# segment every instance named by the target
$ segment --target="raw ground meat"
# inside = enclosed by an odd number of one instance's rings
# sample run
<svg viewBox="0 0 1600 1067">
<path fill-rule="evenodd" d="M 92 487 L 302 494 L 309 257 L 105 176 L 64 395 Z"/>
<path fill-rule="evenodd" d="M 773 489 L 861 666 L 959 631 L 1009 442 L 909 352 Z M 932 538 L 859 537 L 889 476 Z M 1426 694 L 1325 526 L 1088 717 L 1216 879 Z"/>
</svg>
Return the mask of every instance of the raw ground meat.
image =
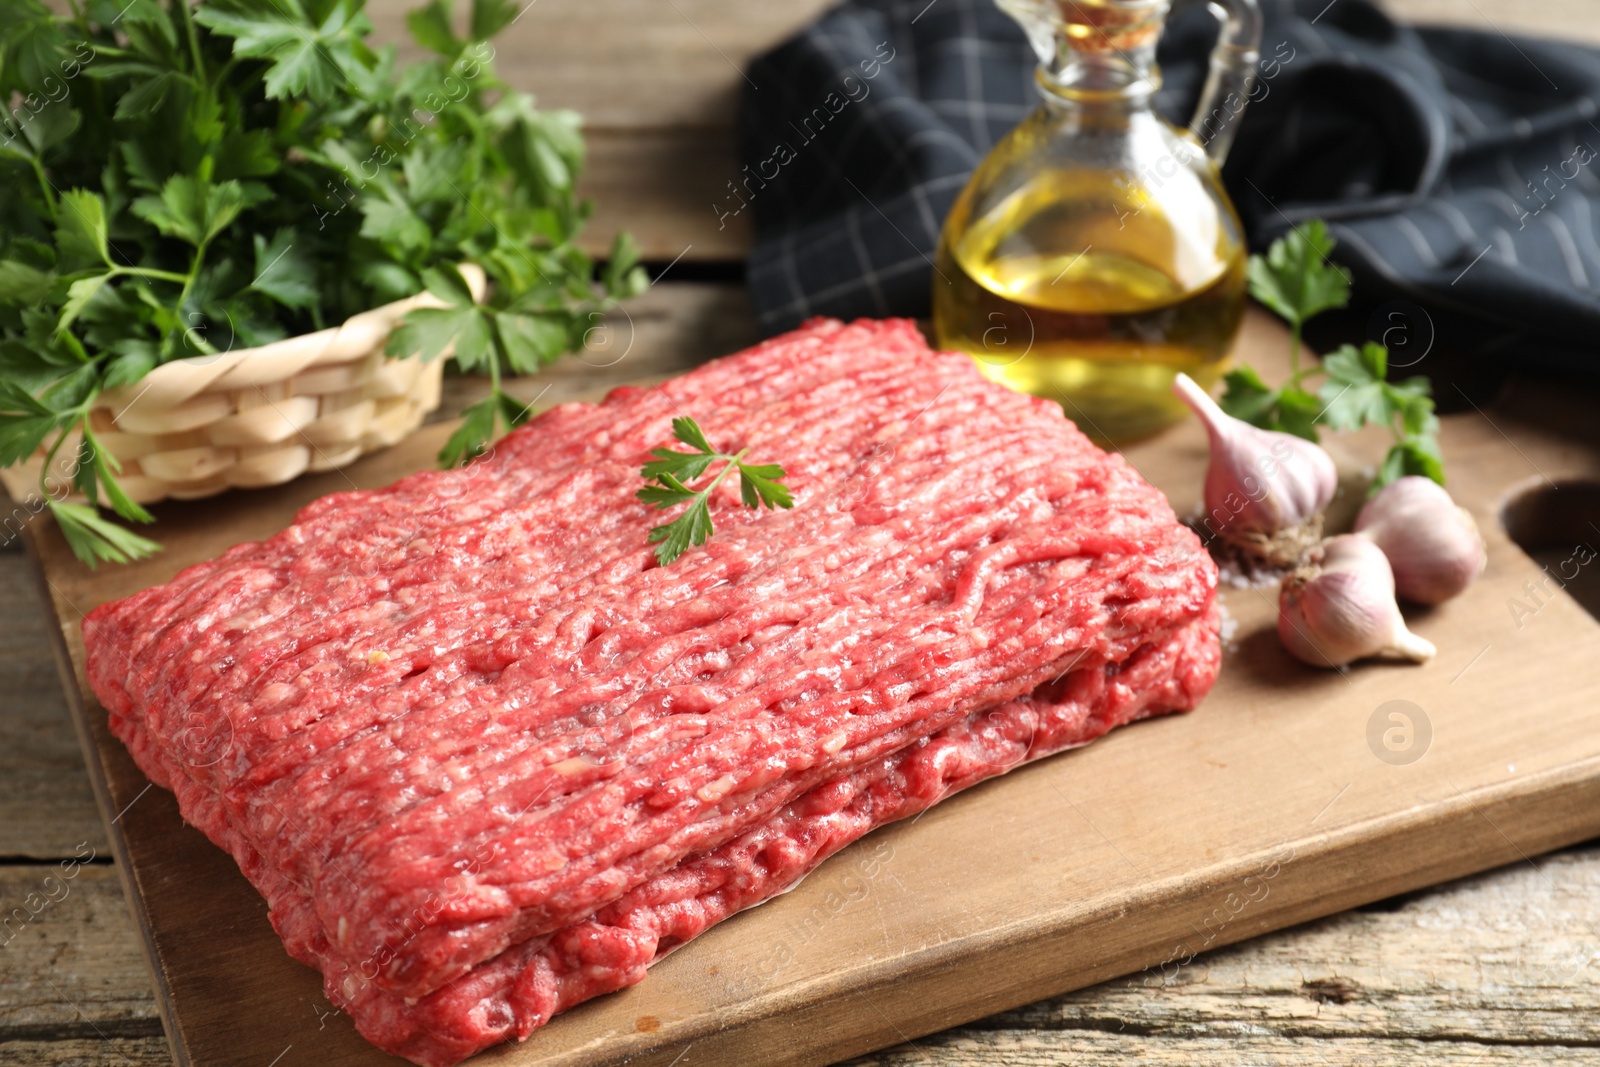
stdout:
<svg viewBox="0 0 1600 1067">
<path fill-rule="evenodd" d="M 781 891 L 844 843 L 1015 763 L 1087 741 L 1129 718 L 1194 706 L 1217 668 L 1214 567 L 1159 493 L 1076 431 L 1055 406 L 989 384 L 963 356 L 929 353 L 912 323 L 815 323 L 651 390 L 617 389 L 600 405 L 565 405 L 537 418 L 467 470 L 418 474 L 384 490 L 338 494 L 309 505 L 285 532 L 184 571 L 169 583 L 93 612 L 83 627 L 89 676 L 117 732 L 152 779 L 175 790 L 185 816 L 231 853 L 262 894 L 291 953 L 323 970 L 327 990 L 377 1045 L 434 1065 L 535 1028 L 572 1003 L 637 981 L 650 961 L 722 918 Z M 797 505 L 787 512 L 745 510 L 730 484 L 714 499 L 715 538 L 658 568 L 644 536 L 662 518 L 633 498 L 649 448 L 671 443 L 669 420 L 691 413 L 717 446 L 785 465 Z"/>
</svg>

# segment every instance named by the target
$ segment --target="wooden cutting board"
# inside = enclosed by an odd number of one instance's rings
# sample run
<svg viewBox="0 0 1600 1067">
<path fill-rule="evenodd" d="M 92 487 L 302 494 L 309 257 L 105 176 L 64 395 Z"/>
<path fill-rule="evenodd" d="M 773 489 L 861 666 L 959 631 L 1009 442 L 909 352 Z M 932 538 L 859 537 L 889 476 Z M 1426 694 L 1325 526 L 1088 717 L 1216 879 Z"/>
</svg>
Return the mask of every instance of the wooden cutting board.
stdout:
<svg viewBox="0 0 1600 1067">
<path fill-rule="evenodd" d="M 1600 427 L 1592 397 L 1556 386 L 1514 382 L 1493 408 L 1445 417 L 1442 438 L 1454 493 L 1483 528 L 1490 562 L 1483 578 L 1458 601 L 1411 617 L 1411 626 L 1441 649 L 1427 666 L 1370 664 L 1343 673 L 1308 669 L 1283 654 L 1274 636 L 1275 590 L 1228 588 L 1223 599 L 1233 629 L 1219 684 L 1198 712 L 1144 723 L 967 791 L 908 823 L 880 830 L 832 859 L 791 893 L 721 925 L 656 966 L 643 984 L 564 1014 L 524 1045 L 490 1050 L 474 1063 L 561 1065 L 796 1065 L 825 1063 L 1118 975 L 1147 986 L 1193 980 L 1192 956 L 1236 940 L 1566 845 L 1600 832 L 1600 628 L 1551 577 L 1577 574 L 1571 590 L 1587 589 L 1600 569 Z M 303 503 L 329 491 L 380 484 L 430 464 L 446 428 L 437 427 L 336 474 L 159 510 L 160 558 L 92 573 L 74 561 L 50 524 L 35 522 L 31 547 L 59 624 L 58 658 L 133 912 L 145 939 L 167 1032 L 179 1064 L 339 1067 L 400 1062 L 372 1049 L 322 996 L 318 974 L 288 959 L 269 926 L 264 905 L 226 855 L 181 821 L 173 797 L 149 784 L 113 737 L 83 678 L 79 620 L 93 606 L 168 578 L 183 566 L 280 529 Z M 1205 439 L 1192 422 L 1127 453 L 1183 514 L 1198 508 Z M 1248 320 L 1240 354 L 1272 378 L 1281 377 L 1285 335 L 1259 315 Z M 1384 442 L 1368 435 L 1350 446 L 1375 460 Z M 1510 540 L 1503 515 L 1539 563 Z"/>
</svg>

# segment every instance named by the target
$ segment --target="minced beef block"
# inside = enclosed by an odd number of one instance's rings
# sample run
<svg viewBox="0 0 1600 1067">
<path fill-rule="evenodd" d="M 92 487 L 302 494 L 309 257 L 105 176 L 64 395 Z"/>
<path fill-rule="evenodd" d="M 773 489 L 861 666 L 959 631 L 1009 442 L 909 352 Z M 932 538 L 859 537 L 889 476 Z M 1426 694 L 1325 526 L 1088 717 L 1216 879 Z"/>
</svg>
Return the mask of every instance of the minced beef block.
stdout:
<svg viewBox="0 0 1600 1067">
<path fill-rule="evenodd" d="M 638 980 L 649 961 L 721 918 L 779 892 L 849 840 L 1015 763 L 1085 741 L 1129 718 L 1194 706 L 1216 676 L 1215 568 L 1157 490 L 1085 439 L 1054 405 L 988 383 L 964 356 L 930 353 L 911 322 L 817 322 L 652 389 L 620 388 L 599 405 L 565 404 L 535 419 L 465 470 L 420 473 L 381 490 L 335 494 L 306 507 L 286 531 L 181 572 L 172 582 L 94 611 L 83 624 L 88 674 L 118 733 L 153 780 L 175 789 L 185 816 L 231 853 L 264 896 L 292 954 L 323 969 L 327 989 L 375 1043 L 425 1063 L 450 1063 L 492 1042 L 527 1033 L 570 1004 Z M 645 537 L 665 517 L 636 500 L 640 467 L 680 413 L 694 416 L 717 447 L 784 465 L 796 507 L 779 512 L 744 509 L 731 482 L 714 496 L 715 538 L 660 568 Z"/>
</svg>

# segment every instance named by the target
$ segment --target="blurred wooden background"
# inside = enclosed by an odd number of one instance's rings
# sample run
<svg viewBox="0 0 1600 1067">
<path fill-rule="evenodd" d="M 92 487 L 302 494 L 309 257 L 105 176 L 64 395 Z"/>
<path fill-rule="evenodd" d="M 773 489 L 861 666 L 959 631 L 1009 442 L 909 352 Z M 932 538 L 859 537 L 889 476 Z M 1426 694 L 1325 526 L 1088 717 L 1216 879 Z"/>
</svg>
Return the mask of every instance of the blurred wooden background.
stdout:
<svg viewBox="0 0 1600 1067">
<path fill-rule="evenodd" d="M 1410 897 L 1388 901 L 1197 958 L 1169 985 L 1122 980 L 936 1034 L 857 1062 L 885 1065 L 1177 1064 L 1532 1064 L 1593 1062 L 1600 1046 L 1600 848 L 1592 844 Z M 587 117 L 590 164 L 583 188 L 599 205 L 586 241 L 599 253 L 618 227 L 632 230 L 661 280 L 615 322 L 610 348 L 568 361 L 520 389 L 529 398 L 549 384 L 549 401 L 632 377 L 670 372 L 747 344 L 757 331 L 737 277 L 751 235 L 740 218 L 719 231 L 711 205 L 737 171 L 730 129 L 743 61 L 800 27 L 827 5 L 816 0 L 535 0 L 499 46 L 500 72 L 550 106 L 574 107 Z M 13 538 L 0 556 L 0 918 L 38 910 L 31 920 L 0 927 L 0 1065 L 170 1064 L 144 963 L 65 710 L 28 567 Z M 1600 44 L 1600 2 L 1593 0 L 1390 0 L 1398 17 Z M 398 40 L 408 0 L 370 0 L 381 36 Z M 458 378 L 445 402 L 448 412 L 478 387 Z M 279 1067 L 314 1062 L 314 1050 L 293 1050 Z M 90 859 L 63 880 L 62 860 Z"/>
</svg>

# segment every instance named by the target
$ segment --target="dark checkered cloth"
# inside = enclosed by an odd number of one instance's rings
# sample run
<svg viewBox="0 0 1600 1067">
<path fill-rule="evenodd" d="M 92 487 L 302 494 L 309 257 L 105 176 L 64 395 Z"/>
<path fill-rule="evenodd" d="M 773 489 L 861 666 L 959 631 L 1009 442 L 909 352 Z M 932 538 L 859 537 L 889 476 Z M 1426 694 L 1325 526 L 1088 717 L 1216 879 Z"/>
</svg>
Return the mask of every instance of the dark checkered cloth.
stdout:
<svg viewBox="0 0 1600 1067">
<path fill-rule="evenodd" d="M 1600 245 L 1595 228 L 1600 221 L 1600 53 L 1575 46 L 1484 32 L 1398 26 L 1367 0 L 1266 0 L 1261 78 L 1223 175 L 1257 250 L 1304 218 L 1326 218 L 1340 245 L 1334 257 L 1354 271 L 1356 298 L 1348 312 L 1319 319 L 1312 343 L 1368 339 L 1386 341 L 1395 361 L 1482 393 L 1512 365 L 1600 376 Z M 928 315 L 932 261 L 941 222 L 974 166 L 993 143 L 1037 105 L 1033 54 L 1016 25 L 988 0 L 847 0 L 792 40 L 753 62 L 742 100 L 738 140 L 744 169 L 713 208 L 722 217 L 751 211 L 758 236 L 747 267 L 750 292 L 767 330 L 785 330 L 809 316 Z M 1156 106 L 1184 126 L 1199 94 L 1216 25 L 1201 6 L 1173 18 L 1158 50 L 1165 81 Z"/>
</svg>

